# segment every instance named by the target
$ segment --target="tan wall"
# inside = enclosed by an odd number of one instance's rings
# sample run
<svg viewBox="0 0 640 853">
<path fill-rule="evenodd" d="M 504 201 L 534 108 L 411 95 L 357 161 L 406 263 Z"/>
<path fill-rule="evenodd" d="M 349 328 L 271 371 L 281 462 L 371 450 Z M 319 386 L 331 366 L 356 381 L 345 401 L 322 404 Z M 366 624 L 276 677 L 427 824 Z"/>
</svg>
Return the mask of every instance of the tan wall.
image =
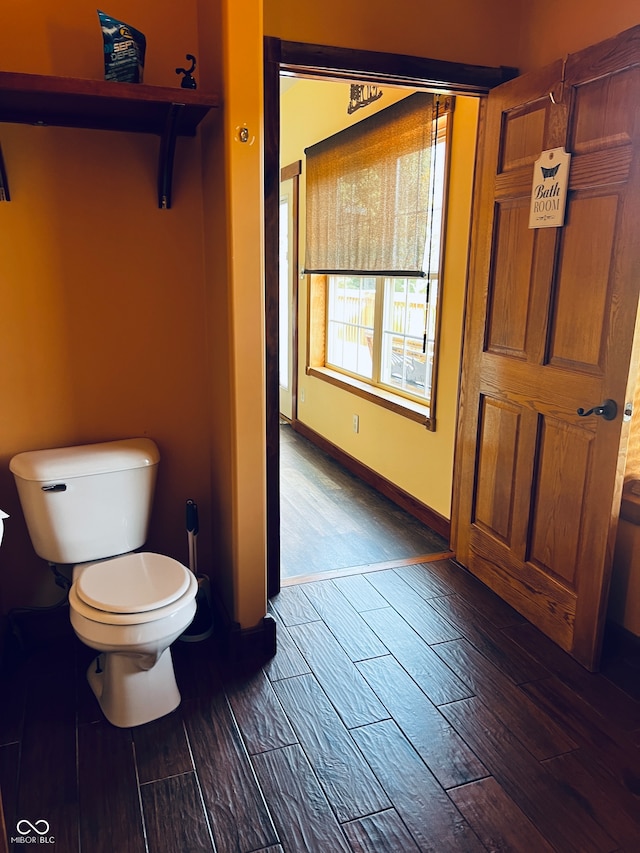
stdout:
<svg viewBox="0 0 640 853">
<path fill-rule="evenodd" d="M 524 71 L 543 66 L 560 57 L 611 36 L 640 22 L 640 12 L 636 0 L 615 0 L 609 4 L 593 0 L 457 0 L 444 4 L 426 4 L 420 0 L 403 0 L 390 4 L 382 0 L 343 3 L 339 0 L 326 0 L 322 3 L 296 0 L 266 0 L 264 22 L 265 34 L 289 40 L 351 48 L 392 52 L 481 65 L 512 65 Z"/>
<path fill-rule="evenodd" d="M 482 65 L 517 65 L 521 0 L 453 0 L 447 3 L 426 3 L 422 0 L 398 0 L 392 4 L 384 0 L 351 1 L 346 3 L 341 0 L 267 0 L 265 4 L 264 33 L 287 40 L 404 54 Z"/>
<path fill-rule="evenodd" d="M 0 608 L 39 602 L 54 595 L 45 569 L 32 553 L 7 465 L 12 454 L 24 449 L 146 433 L 159 441 L 163 459 L 149 546 L 186 560 L 183 501 L 190 496 L 201 504 L 200 568 L 212 566 L 241 625 L 250 626 L 264 613 L 264 533 L 262 367 L 260 236 L 260 131 L 249 150 L 238 149 L 232 133 L 239 123 L 259 127 L 261 116 L 261 0 L 188 0 L 177 9 L 174 3 L 139 0 L 134 9 L 121 1 L 107 10 L 145 32 L 148 42 L 145 82 L 177 86 L 174 69 L 197 44 L 200 74 L 207 83 L 226 80 L 224 118 L 213 119 L 196 140 L 180 141 L 173 211 L 158 211 L 155 205 L 155 140 L 126 134 L 0 126 L 14 201 L 0 205 L 0 334 L 2 361 L 0 372 L 0 507 L 11 512 L 0 554 Z M 486 64 L 538 64 L 532 16 L 522 29 L 522 2 L 460 0 L 427 9 L 417 0 L 398 3 L 266 0 L 264 32 L 288 39 Z M 102 79 L 102 44 L 95 9 L 80 0 L 54 5 L 35 0 L 4 8 L 0 40 L 0 65 L 5 70 Z M 584 37 L 594 40 L 630 12 L 626 1 L 620 13 L 596 4 Z M 559 45 L 565 53 L 585 6 L 565 0 L 561 5 L 568 15 Z M 126 258 L 117 277 L 109 270 L 116 258 Z"/>
<path fill-rule="evenodd" d="M 601 41 L 640 23 L 640 8 L 636 0 L 616 0 L 610 3 L 604 3 L 600 0 L 535 0 L 522 4 L 522 21 L 517 64 L 522 72 L 541 67 L 559 58 Z"/>
<path fill-rule="evenodd" d="M 0 33 L 0 70 L 103 80 L 103 41 L 95 5 L 91 5 L 84 0 L 66 0 L 61 4 L 52 4 L 39 0 L 3 4 L 3 27 Z M 198 43 L 196 0 L 184 0 L 180 14 L 169 14 L 174 5 L 165 1 L 138 0 L 135 4 L 117 0 L 108 4 L 107 13 L 142 31 L 148 39 L 144 81 L 150 84 L 168 86 L 180 85 L 174 68 L 182 64 L 186 52 L 194 52 Z"/>
<path fill-rule="evenodd" d="M 177 11 L 174 4 L 141 0 L 133 12 L 127 3 L 109 7 L 109 13 L 140 29 L 147 37 L 146 83 L 180 88 L 175 70 L 188 52 L 197 54 L 200 88 L 222 93 L 226 108 L 206 119 L 196 140 L 178 140 L 172 210 L 158 211 L 155 191 L 158 139 L 140 135 L 1 125 L 0 136 L 9 173 L 12 202 L 0 205 L 0 254 L 2 261 L 0 328 L 4 369 L 0 381 L 0 506 L 11 513 L 0 557 L 0 609 L 50 601 L 58 592 L 29 541 L 7 462 L 16 451 L 146 434 L 159 441 L 162 459 L 148 547 L 187 561 L 184 501 L 193 497 L 200 506 L 199 568 L 214 575 L 231 613 L 245 628 L 257 623 L 265 613 L 265 547 L 263 353 L 261 82 L 262 0 L 247 0 L 240 6 L 232 0 L 188 0 Z M 102 39 L 95 8 L 74 0 L 59 7 L 41 2 L 13 4 L 0 33 L 0 55 L 3 70 L 103 79 Z M 255 142 L 241 147 L 234 127 L 248 122 Z"/>
<path fill-rule="evenodd" d="M 155 197 L 158 139 L 135 134 L 0 125 L 0 133 L 13 201 L 0 204 L 0 334 L 2 358 L 0 384 L 0 506 L 11 513 L 0 555 L 0 604 L 2 609 L 50 600 L 59 590 L 51 585 L 47 569 L 31 549 L 8 464 L 12 455 L 23 450 L 140 435 L 152 436 L 159 443 L 162 457 L 149 547 L 187 561 L 184 501 L 193 497 L 201 507 L 200 551 L 204 566 L 211 560 L 211 495 L 209 426 L 211 407 L 204 263 L 200 140 L 181 140 L 176 164 L 173 210 L 160 211 Z M 77 1 L 59 5 L 45 3 L 11 4 L 0 29 L 1 69 L 102 79 L 102 39 L 95 9 Z M 145 79 L 147 83 L 177 86 L 174 69 L 186 53 L 198 49 L 197 9 L 190 0 L 171 19 L 150 0 L 141 0 L 133 13 L 126 3 L 109 9 L 146 33 L 149 47 Z"/>
</svg>

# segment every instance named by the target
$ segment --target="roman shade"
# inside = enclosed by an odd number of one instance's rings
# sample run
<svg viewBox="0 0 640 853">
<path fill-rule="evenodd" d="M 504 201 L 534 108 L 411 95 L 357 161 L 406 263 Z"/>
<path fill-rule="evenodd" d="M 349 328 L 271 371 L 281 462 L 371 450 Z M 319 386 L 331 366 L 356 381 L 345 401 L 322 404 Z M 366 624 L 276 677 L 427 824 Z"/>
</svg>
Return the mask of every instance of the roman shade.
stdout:
<svg viewBox="0 0 640 853">
<path fill-rule="evenodd" d="M 415 93 L 408 97 L 348 128 L 306 149 L 306 245 L 305 268 L 306 273 L 376 275 L 417 277 L 425 275 L 425 249 L 429 214 L 431 161 L 434 142 L 433 113 L 433 94 Z"/>
</svg>

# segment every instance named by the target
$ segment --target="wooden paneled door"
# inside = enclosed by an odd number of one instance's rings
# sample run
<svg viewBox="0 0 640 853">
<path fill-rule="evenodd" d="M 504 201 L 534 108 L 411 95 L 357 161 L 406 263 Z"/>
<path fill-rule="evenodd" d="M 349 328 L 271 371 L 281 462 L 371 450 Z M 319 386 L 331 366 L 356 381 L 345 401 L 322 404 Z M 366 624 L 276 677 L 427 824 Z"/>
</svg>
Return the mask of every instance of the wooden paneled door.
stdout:
<svg viewBox="0 0 640 853">
<path fill-rule="evenodd" d="M 637 357 L 634 348 L 640 268 L 640 26 L 497 88 L 488 96 L 465 339 L 453 515 L 454 545 L 458 560 L 590 670 L 598 667 L 628 430 L 623 413 L 634 387 Z M 528 229 L 534 163 L 543 151 L 562 146 L 572 154 L 565 224 L 558 228 Z M 612 420 L 595 414 L 583 418 L 576 412 L 598 406 L 609 399 L 618 405 Z"/>
</svg>

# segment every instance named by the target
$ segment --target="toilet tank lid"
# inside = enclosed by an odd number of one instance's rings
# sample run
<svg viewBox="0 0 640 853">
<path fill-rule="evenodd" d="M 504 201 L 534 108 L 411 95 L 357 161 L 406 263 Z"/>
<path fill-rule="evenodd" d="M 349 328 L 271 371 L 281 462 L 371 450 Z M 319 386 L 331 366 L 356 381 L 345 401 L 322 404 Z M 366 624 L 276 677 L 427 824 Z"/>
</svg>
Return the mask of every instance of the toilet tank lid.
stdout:
<svg viewBox="0 0 640 853">
<path fill-rule="evenodd" d="M 12 458 L 9 466 L 12 473 L 23 480 L 46 481 L 99 474 L 140 468 L 158 464 L 160 457 L 157 445 L 149 438 L 135 438 L 93 444 L 22 452 Z"/>
</svg>

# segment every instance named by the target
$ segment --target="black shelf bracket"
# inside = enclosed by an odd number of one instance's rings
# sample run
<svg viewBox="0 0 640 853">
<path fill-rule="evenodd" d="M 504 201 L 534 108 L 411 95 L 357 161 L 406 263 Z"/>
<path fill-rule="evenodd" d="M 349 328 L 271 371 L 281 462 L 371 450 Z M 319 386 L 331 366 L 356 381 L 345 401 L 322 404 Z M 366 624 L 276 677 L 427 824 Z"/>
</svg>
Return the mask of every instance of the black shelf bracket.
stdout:
<svg viewBox="0 0 640 853">
<path fill-rule="evenodd" d="M 1 147 L 0 148 L 0 201 L 10 201 L 10 195 L 9 191 L 8 180 Z"/>
<path fill-rule="evenodd" d="M 172 103 L 169 108 L 160 143 L 158 170 L 158 204 L 160 209 L 170 209 L 172 200 L 172 186 L 173 168 L 178 126 L 179 120 L 185 104 Z"/>
</svg>

